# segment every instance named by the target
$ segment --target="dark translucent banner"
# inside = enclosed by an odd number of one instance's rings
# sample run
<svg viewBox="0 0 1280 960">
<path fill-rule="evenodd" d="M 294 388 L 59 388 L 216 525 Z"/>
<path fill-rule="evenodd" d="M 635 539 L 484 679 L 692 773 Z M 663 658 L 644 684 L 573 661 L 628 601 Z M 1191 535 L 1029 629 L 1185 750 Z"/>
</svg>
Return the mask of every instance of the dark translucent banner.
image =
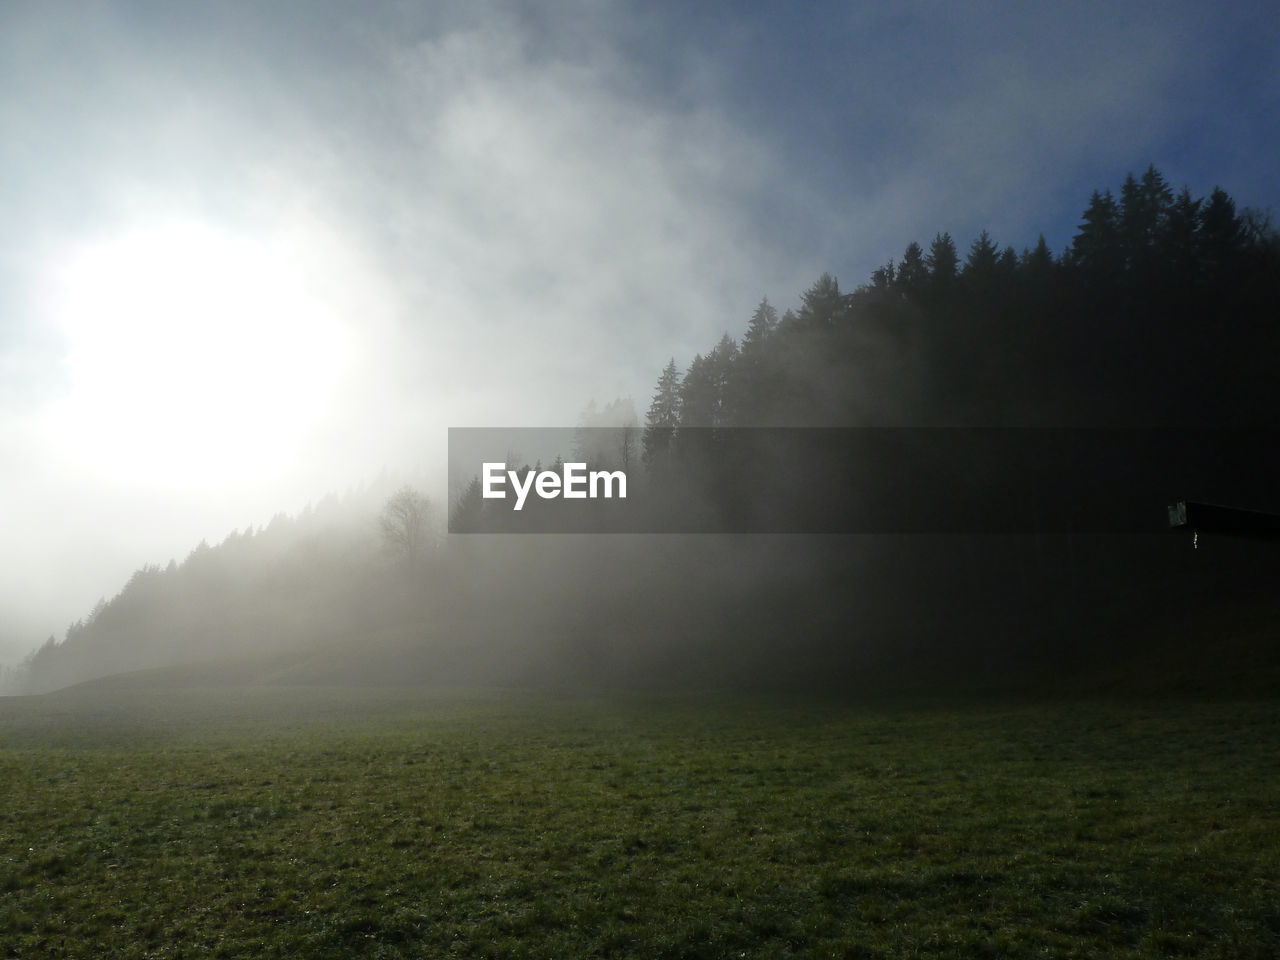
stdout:
<svg viewBox="0 0 1280 960">
<path fill-rule="evenodd" d="M 1170 506 L 1180 501 L 1222 504 L 1263 512 L 1280 510 L 1280 435 L 1271 430 L 905 428 L 789 428 L 685 429 L 662 432 L 631 428 L 456 428 L 450 430 L 450 532 L 626 533 L 1033 534 L 1165 533 L 1170 529 Z"/>
</svg>

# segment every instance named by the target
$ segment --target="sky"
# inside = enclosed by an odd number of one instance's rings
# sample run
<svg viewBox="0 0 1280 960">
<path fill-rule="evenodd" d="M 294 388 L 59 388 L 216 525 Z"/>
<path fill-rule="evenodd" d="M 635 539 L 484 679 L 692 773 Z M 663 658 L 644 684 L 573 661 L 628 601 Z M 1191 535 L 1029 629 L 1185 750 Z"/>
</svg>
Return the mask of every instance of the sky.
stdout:
<svg viewBox="0 0 1280 960">
<path fill-rule="evenodd" d="M 10 3 L 0 8 L 0 664 L 12 662 L 119 590 L 137 567 L 185 557 L 193 547 L 384 476 L 442 478 L 448 427 L 571 425 L 587 402 L 632 397 L 641 413 L 668 358 L 683 366 L 727 332 L 738 337 L 762 296 L 785 309 L 824 271 L 850 290 L 909 243 L 948 230 L 963 251 L 981 229 L 1021 251 L 1043 233 L 1056 253 L 1069 244 L 1090 194 L 1154 163 L 1174 186 L 1201 196 L 1220 184 L 1242 205 L 1280 213 L 1280 16 L 1269 3 L 898 4 L 362 2 Z"/>
</svg>

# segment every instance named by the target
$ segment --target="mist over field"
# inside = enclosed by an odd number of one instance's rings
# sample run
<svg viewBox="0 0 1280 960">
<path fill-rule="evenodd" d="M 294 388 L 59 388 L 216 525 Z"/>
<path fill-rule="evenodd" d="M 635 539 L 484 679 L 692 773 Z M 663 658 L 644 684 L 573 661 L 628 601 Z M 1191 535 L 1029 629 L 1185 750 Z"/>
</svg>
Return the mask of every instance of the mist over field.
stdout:
<svg viewBox="0 0 1280 960">
<path fill-rule="evenodd" d="M 906 4 L 279 0 L 38 2 L 0 3 L 0 955 L 19 957 L 563 958 L 996 957 L 1280 957 L 1280 718 L 1280 177 L 1280 19 L 1267 3 Z"/>
<path fill-rule="evenodd" d="M 1279 677 L 1272 633 L 1277 565 L 1277 413 L 1271 397 L 1280 237 L 1257 212 L 1241 211 L 1221 188 L 1205 199 L 1174 193 L 1153 165 L 1112 193 L 1094 191 L 1070 250 L 1055 259 L 1042 242 L 1020 255 L 980 234 L 962 262 L 951 236 L 937 233 L 926 256 L 915 242 L 849 294 L 825 273 L 784 313 L 763 298 L 739 340 L 726 334 L 681 374 L 672 359 L 659 375 L 642 425 L 630 399 L 586 405 L 574 430 L 451 430 L 448 495 L 386 480 L 195 549 L 182 563 L 141 567 L 122 591 L 30 656 L 15 683 L 34 693 L 120 673 L 168 668 L 158 681 L 243 683 L 524 685 L 570 691 L 718 689 L 863 693 L 1135 691 L 1272 692 Z M 617 479 L 617 498 L 588 495 L 596 477 Z M 1147 330 L 1158 320 L 1170 337 L 1153 344 Z M 1175 503 L 1189 520 L 1174 531 Z"/>
</svg>

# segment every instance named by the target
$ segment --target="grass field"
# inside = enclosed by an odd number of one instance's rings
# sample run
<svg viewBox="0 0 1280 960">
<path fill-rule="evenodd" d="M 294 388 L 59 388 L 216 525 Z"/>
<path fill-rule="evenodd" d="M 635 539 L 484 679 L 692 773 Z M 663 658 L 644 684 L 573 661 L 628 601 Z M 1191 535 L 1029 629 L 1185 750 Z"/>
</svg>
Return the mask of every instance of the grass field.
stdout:
<svg viewBox="0 0 1280 960">
<path fill-rule="evenodd" d="M 1275 703 L 1194 702 L 1026 704 L 1004 702 L 839 704 L 733 699 L 569 699 L 484 692 L 236 688 L 171 690 L 85 689 L 37 698 L 0 700 L 0 942 L 7 957 L 1072 957 L 1280 957 L 1280 724 Z"/>
</svg>

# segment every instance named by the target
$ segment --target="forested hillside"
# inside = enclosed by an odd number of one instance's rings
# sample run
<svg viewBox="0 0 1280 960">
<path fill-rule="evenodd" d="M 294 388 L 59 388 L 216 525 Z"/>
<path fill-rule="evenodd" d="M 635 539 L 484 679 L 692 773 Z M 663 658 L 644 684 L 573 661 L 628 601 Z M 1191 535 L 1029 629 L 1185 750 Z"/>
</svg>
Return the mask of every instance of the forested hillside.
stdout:
<svg viewBox="0 0 1280 960">
<path fill-rule="evenodd" d="M 1280 412 L 1274 389 L 1274 363 L 1280 344 L 1280 245 L 1266 215 L 1240 210 L 1221 188 L 1202 199 L 1172 191 L 1158 171 L 1150 167 L 1140 179 L 1128 176 L 1117 200 L 1110 191 L 1093 194 L 1071 247 L 1055 258 L 1043 239 L 1019 252 L 982 233 L 962 253 L 948 233 L 938 233 L 925 249 L 914 242 L 849 294 L 842 292 L 835 278 L 825 274 L 782 316 L 765 300 L 752 316 L 740 344 L 726 336 L 679 374 L 674 363 L 661 375 L 649 415 L 650 427 L 803 425 L 1092 426 L 1276 425 Z"/>
<path fill-rule="evenodd" d="M 182 564 L 143 568 L 117 596 L 35 653 L 25 665 L 27 689 L 42 690 L 121 671 L 232 658 L 273 679 L 747 686 L 941 690 L 1052 684 L 1067 676 L 1130 683 L 1135 675 L 1184 675 L 1166 664 L 1194 651 L 1273 648 L 1280 545 L 1216 539 L 1195 550 L 1183 538 L 1105 535 L 945 536 L 443 536 L 446 509 L 411 491 L 379 491 L 196 549 Z M 634 466 L 648 484 L 668 483 L 715 460 L 706 438 L 733 427 L 1280 428 L 1280 238 L 1264 214 L 1242 209 L 1220 188 L 1201 199 L 1172 189 L 1153 166 L 1090 198 L 1070 248 L 1055 255 L 1042 238 L 1017 250 L 983 233 L 961 249 L 946 232 L 914 244 L 850 292 L 825 273 L 786 311 L 762 300 L 738 339 L 727 334 L 683 368 L 673 359 L 658 375 Z M 1257 463 L 1228 465 L 1234 473 L 1274 470 L 1275 449 L 1259 449 Z M 1265 687 L 1278 679 L 1274 657 L 1265 656 L 1248 681 Z M 451 508 L 484 530 L 474 497 Z M 1278 510 L 1275 502 L 1239 505 Z M 603 423 L 592 409 L 583 424 Z"/>
</svg>

